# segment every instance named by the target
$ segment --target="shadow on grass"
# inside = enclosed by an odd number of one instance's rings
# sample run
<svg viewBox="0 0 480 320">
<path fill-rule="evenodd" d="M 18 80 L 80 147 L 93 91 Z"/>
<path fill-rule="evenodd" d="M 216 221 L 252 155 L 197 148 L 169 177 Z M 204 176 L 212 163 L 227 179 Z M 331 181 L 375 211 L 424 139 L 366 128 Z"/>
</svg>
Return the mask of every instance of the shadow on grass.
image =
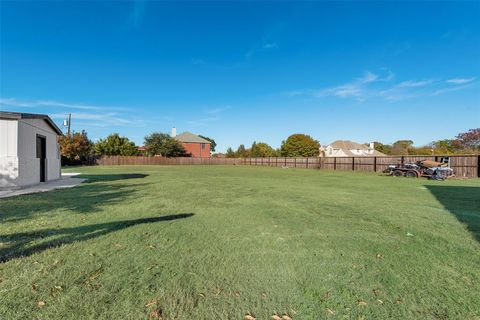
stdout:
<svg viewBox="0 0 480 320">
<path fill-rule="evenodd" d="M 148 176 L 148 174 L 144 174 L 132 173 L 130 174 L 91 174 L 93 175 L 86 174 L 82 174 L 75 177 L 89 179 L 85 182 L 88 183 L 103 181 L 113 181 L 120 180 L 133 179 L 137 179 L 144 178 Z"/>
<path fill-rule="evenodd" d="M 89 225 L 76 227 L 53 229 L 47 229 L 31 232 L 18 233 L 7 235 L 0 235 L 0 243 L 6 243 L 8 247 L 0 250 L 0 263 L 6 262 L 14 258 L 25 257 L 30 255 L 47 249 L 56 247 L 78 241 L 83 241 L 105 235 L 112 232 L 121 230 L 135 225 L 160 222 L 165 221 L 169 221 L 191 217 L 194 213 L 183 213 L 157 217 L 145 218 Z M 45 242 L 31 246 L 30 242 L 38 242 L 51 237 L 55 238 Z"/>
<path fill-rule="evenodd" d="M 90 179 L 90 183 L 83 183 L 76 187 L 67 189 L 55 190 L 44 193 L 38 193 L 18 196 L 9 198 L 1 199 L 0 216 L 0 222 L 12 222 L 27 219 L 34 215 L 50 212 L 57 210 L 68 210 L 76 213 L 91 214 L 101 209 L 101 207 L 118 203 L 132 197 L 144 186 L 150 183 L 138 183 L 134 182 L 122 183 L 101 183 L 104 181 L 112 181 L 122 179 L 142 178 L 148 175 L 138 174 L 130 174 L 128 175 L 96 175 L 86 176 Z"/>
<path fill-rule="evenodd" d="M 426 187 L 448 211 L 455 215 L 460 222 L 466 224 L 469 230 L 477 241 L 480 242 L 480 187 L 448 186 L 427 185 Z"/>
</svg>

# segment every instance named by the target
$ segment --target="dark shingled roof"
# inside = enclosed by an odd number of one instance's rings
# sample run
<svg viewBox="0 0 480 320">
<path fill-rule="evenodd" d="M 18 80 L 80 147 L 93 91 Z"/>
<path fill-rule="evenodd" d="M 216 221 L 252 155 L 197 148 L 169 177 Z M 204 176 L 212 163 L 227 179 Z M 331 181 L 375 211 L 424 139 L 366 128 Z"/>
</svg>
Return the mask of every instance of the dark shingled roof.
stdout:
<svg viewBox="0 0 480 320">
<path fill-rule="evenodd" d="M 0 111 L 0 119 L 16 120 L 25 119 L 41 119 L 45 120 L 56 133 L 60 135 L 63 135 L 63 133 L 48 115 L 40 114 L 23 113 L 9 112 Z"/>
<path fill-rule="evenodd" d="M 204 139 L 196 135 L 189 132 L 184 132 L 180 134 L 173 138 L 181 142 L 192 143 L 201 143 L 210 144 L 210 141 Z"/>
</svg>

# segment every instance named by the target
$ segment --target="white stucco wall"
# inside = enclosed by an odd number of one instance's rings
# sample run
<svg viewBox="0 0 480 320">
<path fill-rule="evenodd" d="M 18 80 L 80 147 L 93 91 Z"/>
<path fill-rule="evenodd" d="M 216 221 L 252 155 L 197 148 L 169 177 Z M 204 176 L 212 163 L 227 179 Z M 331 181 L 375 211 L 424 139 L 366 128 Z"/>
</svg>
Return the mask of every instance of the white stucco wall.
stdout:
<svg viewBox="0 0 480 320">
<path fill-rule="evenodd" d="M 46 181 L 58 179 L 61 177 L 60 168 L 60 159 L 58 150 L 57 133 L 42 119 L 22 119 L 18 121 L 18 152 L 20 176 L 19 177 L 21 185 L 27 185 L 39 183 L 40 171 L 40 159 L 36 158 L 36 138 L 37 134 L 41 135 L 46 137 Z"/>
<path fill-rule="evenodd" d="M 8 187 L 18 185 L 18 159 L 17 152 L 18 122 L 15 120 L 0 119 L 0 187 Z"/>
<path fill-rule="evenodd" d="M 46 181 L 58 179 L 61 177 L 61 169 L 60 158 L 57 139 L 57 133 L 42 119 L 21 119 L 19 120 L 0 120 L 0 173 L 2 178 L 0 180 L 0 187 L 21 186 L 36 184 L 40 182 L 40 160 L 36 156 L 36 139 L 38 133 L 46 138 Z"/>
<path fill-rule="evenodd" d="M 326 157 L 350 157 L 353 155 L 349 154 L 345 153 L 346 152 L 341 149 L 335 149 L 328 145 L 325 149 L 325 153 Z M 369 156 L 373 155 L 374 151 L 373 149 L 367 149 L 353 149 L 347 150 L 350 152 L 355 156 Z"/>
<path fill-rule="evenodd" d="M 347 155 L 340 149 L 334 149 L 330 146 L 327 146 L 325 150 L 325 153 L 326 157 L 346 157 Z"/>
</svg>

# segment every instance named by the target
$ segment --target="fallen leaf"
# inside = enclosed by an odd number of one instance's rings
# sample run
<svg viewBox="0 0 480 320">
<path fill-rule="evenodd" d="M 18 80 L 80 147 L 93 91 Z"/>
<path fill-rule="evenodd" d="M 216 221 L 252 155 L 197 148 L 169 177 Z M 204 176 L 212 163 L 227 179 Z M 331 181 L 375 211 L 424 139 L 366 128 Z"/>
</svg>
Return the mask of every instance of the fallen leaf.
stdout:
<svg viewBox="0 0 480 320">
<path fill-rule="evenodd" d="M 149 248 L 156 248 L 156 245 L 149 245 Z"/>
<path fill-rule="evenodd" d="M 37 301 L 36 303 L 39 308 L 43 308 L 41 307 L 45 306 L 46 302 L 42 301 Z"/>
<path fill-rule="evenodd" d="M 413 237 L 414 235 L 408 232 L 407 231 L 407 236 Z"/>
<path fill-rule="evenodd" d="M 292 320 L 292 319 L 288 314 L 284 314 L 282 317 L 283 320 Z"/>
<path fill-rule="evenodd" d="M 151 300 L 144 306 L 148 308 L 149 307 L 153 305 L 156 305 L 157 304 L 157 300 L 155 299 L 153 299 Z"/>
<path fill-rule="evenodd" d="M 240 295 L 240 292 L 237 291 L 233 294 L 237 297 L 241 296 Z"/>
<path fill-rule="evenodd" d="M 101 265 L 99 268 L 90 273 L 89 278 L 91 280 L 93 280 L 100 276 L 100 275 L 103 271 L 103 267 Z"/>
<path fill-rule="evenodd" d="M 360 299 L 361 300 L 357 300 L 357 304 L 362 306 L 366 306 L 369 304 L 365 301 Z"/>
<path fill-rule="evenodd" d="M 262 298 L 267 298 L 267 295 L 264 291 L 262 294 Z"/>
<path fill-rule="evenodd" d="M 151 320 L 156 319 L 161 320 L 163 319 L 162 315 L 162 311 L 161 309 L 159 310 L 153 310 L 149 315 L 148 319 Z"/>
<path fill-rule="evenodd" d="M 395 305 L 396 303 L 397 305 L 402 303 L 402 300 L 400 299 L 398 299 L 395 301 Z"/>
<path fill-rule="evenodd" d="M 249 314 L 246 314 L 244 318 L 246 320 L 256 320 L 256 318 Z"/>
<path fill-rule="evenodd" d="M 383 301 L 379 299 L 376 300 L 381 304 L 383 304 Z"/>
<path fill-rule="evenodd" d="M 32 284 L 31 285 L 32 288 L 35 292 L 37 290 L 38 286 L 38 285 L 34 283 Z"/>
<path fill-rule="evenodd" d="M 334 315 L 336 313 L 334 311 L 329 308 L 326 308 L 327 312 L 331 315 Z"/>
<path fill-rule="evenodd" d="M 199 293 L 200 296 L 204 298 L 205 298 L 205 294 L 203 293 Z"/>
<path fill-rule="evenodd" d="M 281 320 L 281 317 L 276 314 L 275 314 L 271 316 L 271 319 L 276 320 Z"/>
<path fill-rule="evenodd" d="M 50 295 L 53 297 L 55 297 L 64 289 L 60 286 L 54 286 L 54 287 L 50 289 Z"/>
<path fill-rule="evenodd" d="M 383 259 L 384 258 L 384 254 L 380 253 L 377 253 L 376 256 L 377 259 Z"/>
</svg>

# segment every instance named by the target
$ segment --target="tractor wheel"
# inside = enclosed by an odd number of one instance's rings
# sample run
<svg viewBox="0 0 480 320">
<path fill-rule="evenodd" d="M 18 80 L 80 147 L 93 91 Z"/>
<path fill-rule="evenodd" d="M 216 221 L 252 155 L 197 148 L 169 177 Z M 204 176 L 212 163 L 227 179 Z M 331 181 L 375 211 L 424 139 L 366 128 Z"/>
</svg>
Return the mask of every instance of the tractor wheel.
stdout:
<svg viewBox="0 0 480 320">
<path fill-rule="evenodd" d="M 405 174 L 405 177 L 412 178 L 417 178 L 418 176 L 417 172 L 412 170 L 409 170 L 411 171 L 407 171 Z"/>
<path fill-rule="evenodd" d="M 393 176 L 400 177 L 404 176 L 404 172 L 403 172 L 400 170 L 394 170 L 393 172 Z"/>
</svg>

